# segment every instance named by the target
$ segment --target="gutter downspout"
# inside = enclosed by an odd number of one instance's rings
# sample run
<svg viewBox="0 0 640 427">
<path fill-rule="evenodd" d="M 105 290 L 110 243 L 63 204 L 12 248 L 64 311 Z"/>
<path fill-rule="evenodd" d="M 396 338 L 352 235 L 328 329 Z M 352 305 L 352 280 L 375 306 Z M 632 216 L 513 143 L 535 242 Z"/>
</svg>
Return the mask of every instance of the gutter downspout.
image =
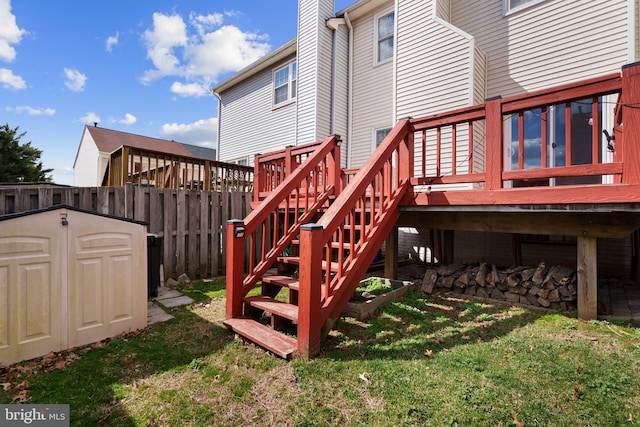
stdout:
<svg viewBox="0 0 640 427">
<path fill-rule="evenodd" d="M 347 115 L 347 163 L 346 167 L 350 169 L 352 162 L 352 129 L 353 105 L 352 101 L 353 89 L 353 27 L 348 15 L 348 11 L 343 14 L 349 33 L 348 52 L 348 92 Z"/>
<path fill-rule="evenodd" d="M 220 162 L 220 140 L 221 122 L 220 117 L 221 119 L 221 96 L 217 93 L 212 90 L 212 94 L 217 98 L 218 102 L 217 132 L 216 153 L 216 160 Z"/>
</svg>

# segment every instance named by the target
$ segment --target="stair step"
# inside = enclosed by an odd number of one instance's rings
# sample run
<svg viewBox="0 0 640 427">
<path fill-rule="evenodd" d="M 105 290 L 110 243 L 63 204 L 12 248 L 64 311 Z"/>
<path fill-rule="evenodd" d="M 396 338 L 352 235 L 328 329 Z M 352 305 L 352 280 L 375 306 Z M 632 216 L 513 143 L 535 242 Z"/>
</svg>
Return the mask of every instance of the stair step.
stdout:
<svg viewBox="0 0 640 427">
<path fill-rule="evenodd" d="M 295 265 L 299 266 L 300 264 L 300 257 L 278 257 L 277 260 L 278 262 L 291 265 Z M 331 271 L 333 272 L 337 272 L 338 270 L 338 263 L 336 262 L 331 262 Z M 326 261 L 322 260 L 322 270 L 326 269 Z"/>
<path fill-rule="evenodd" d="M 252 307 L 258 308 L 275 315 L 297 322 L 298 316 L 298 307 L 295 305 L 280 301 L 267 296 L 254 296 L 245 298 L 244 301 Z"/>
<path fill-rule="evenodd" d="M 297 341 L 293 338 L 279 332 L 252 319 L 246 318 L 235 318 L 225 320 L 223 323 L 236 333 L 257 344 L 265 348 L 275 354 L 285 359 L 289 359 L 297 350 Z"/>
<path fill-rule="evenodd" d="M 272 284 L 288 288 L 295 291 L 299 290 L 299 280 L 288 276 L 274 274 L 272 275 L 265 275 L 262 279 L 263 282 Z"/>
</svg>

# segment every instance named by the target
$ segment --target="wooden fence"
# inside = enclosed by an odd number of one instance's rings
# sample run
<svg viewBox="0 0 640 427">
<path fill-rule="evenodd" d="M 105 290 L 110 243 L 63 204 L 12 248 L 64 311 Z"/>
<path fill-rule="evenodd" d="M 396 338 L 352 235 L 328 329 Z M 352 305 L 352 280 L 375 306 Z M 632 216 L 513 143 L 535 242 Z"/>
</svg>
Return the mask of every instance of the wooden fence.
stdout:
<svg viewBox="0 0 640 427">
<path fill-rule="evenodd" d="M 226 222 L 230 219 L 243 219 L 250 211 L 252 193 L 238 192 L 220 192 L 142 187 L 127 184 L 121 187 L 70 187 L 42 185 L 0 187 L 0 215 L 23 212 L 62 204 L 108 215 L 142 221 L 148 223 L 148 232 L 162 237 L 164 278 L 176 277 L 185 272 L 191 278 L 207 278 L 225 274 L 226 246 Z"/>
</svg>

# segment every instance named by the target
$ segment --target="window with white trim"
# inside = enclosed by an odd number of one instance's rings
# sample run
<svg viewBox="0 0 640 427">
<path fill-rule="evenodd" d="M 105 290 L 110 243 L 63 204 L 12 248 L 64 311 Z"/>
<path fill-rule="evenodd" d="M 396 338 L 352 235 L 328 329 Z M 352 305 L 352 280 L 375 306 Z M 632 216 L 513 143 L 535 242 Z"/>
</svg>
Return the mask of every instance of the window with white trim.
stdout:
<svg viewBox="0 0 640 427">
<path fill-rule="evenodd" d="M 297 62 L 293 62 L 273 71 L 273 102 L 274 106 L 278 106 L 283 105 L 292 101 L 296 98 L 297 86 Z"/>
<path fill-rule="evenodd" d="M 375 21 L 376 32 L 375 63 L 382 63 L 392 59 L 394 50 L 394 11 L 376 16 Z"/>
<path fill-rule="evenodd" d="M 228 163 L 229 163 L 246 166 L 249 165 L 249 158 L 248 156 L 244 156 L 242 157 L 241 157 L 229 160 Z"/>
<path fill-rule="evenodd" d="M 535 4 L 541 2 L 545 0 L 504 0 L 504 9 L 506 14 L 508 14 L 519 10 L 524 9 Z"/>
</svg>

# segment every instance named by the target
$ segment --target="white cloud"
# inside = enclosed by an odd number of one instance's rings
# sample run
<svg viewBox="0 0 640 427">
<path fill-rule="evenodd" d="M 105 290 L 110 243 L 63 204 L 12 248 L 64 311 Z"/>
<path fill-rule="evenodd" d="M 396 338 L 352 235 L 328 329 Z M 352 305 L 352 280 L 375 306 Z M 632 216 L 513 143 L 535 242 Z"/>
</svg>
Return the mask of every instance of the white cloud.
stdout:
<svg viewBox="0 0 640 427">
<path fill-rule="evenodd" d="M 174 82 L 170 87 L 171 92 L 183 97 L 200 97 L 209 94 L 209 86 L 204 84 L 196 83 L 184 84 L 180 82 Z"/>
<path fill-rule="evenodd" d="M 21 77 L 14 74 L 10 69 L 0 68 L 0 83 L 4 89 L 9 89 L 20 90 L 26 88 L 26 82 Z"/>
<path fill-rule="evenodd" d="M 193 123 L 186 124 L 172 123 L 162 125 L 159 132 L 160 136 L 166 139 L 170 139 L 194 145 L 206 146 L 211 148 L 214 147 L 217 140 L 217 134 L 218 118 L 211 118 L 199 120 Z"/>
<path fill-rule="evenodd" d="M 55 114 L 57 110 L 50 108 L 35 108 L 28 106 L 20 106 L 16 107 L 7 107 L 7 111 L 13 111 L 19 114 L 25 112 L 30 115 L 46 115 L 51 116 Z"/>
<path fill-rule="evenodd" d="M 179 84 L 173 83 L 171 90 L 181 96 L 201 96 L 202 92 L 196 86 L 209 87 L 222 74 L 239 70 L 265 55 L 270 49 L 267 36 L 263 34 L 244 32 L 234 25 L 223 25 L 224 15 L 219 13 L 204 15 L 190 13 L 188 25 L 180 15 L 164 15 L 160 13 L 153 13 L 153 29 L 146 30 L 143 36 L 147 49 L 147 55 L 156 68 L 146 71 L 140 80 L 146 84 L 158 79 L 169 76 L 183 77 L 187 82 Z"/>
<path fill-rule="evenodd" d="M 96 113 L 92 112 L 87 112 L 85 116 L 81 117 L 80 120 L 83 124 L 88 125 L 93 125 L 94 123 L 98 123 L 101 121 L 99 116 Z"/>
<path fill-rule="evenodd" d="M 113 121 L 121 124 L 130 125 L 131 125 L 137 122 L 137 118 L 133 115 L 129 113 L 126 113 L 124 118 L 119 120 L 115 120 Z"/>
<path fill-rule="evenodd" d="M 204 35 L 207 31 L 215 28 L 218 26 L 222 25 L 224 19 L 222 14 L 218 13 L 206 15 L 197 15 L 196 13 L 192 12 L 189 17 L 191 23 L 196 29 L 199 35 Z"/>
<path fill-rule="evenodd" d="M 21 41 L 23 35 L 27 34 L 27 31 L 18 27 L 16 21 L 15 16 L 11 12 L 11 7 L 10 0 L 0 0 L 0 59 L 10 62 L 14 60 L 16 55 L 16 52 L 12 45 L 17 44 Z"/>
<path fill-rule="evenodd" d="M 106 50 L 107 52 L 111 52 L 113 47 L 114 46 L 118 44 L 119 40 L 119 32 L 115 32 L 117 33 L 113 36 L 108 37 L 106 41 Z"/>
<path fill-rule="evenodd" d="M 72 91 L 79 92 L 83 91 L 87 80 L 87 76 L 77 70 L 68 68 L 64 68 L 64 72 L 66 80 L 65 82 L 65 86 Z"/>
</svg>

